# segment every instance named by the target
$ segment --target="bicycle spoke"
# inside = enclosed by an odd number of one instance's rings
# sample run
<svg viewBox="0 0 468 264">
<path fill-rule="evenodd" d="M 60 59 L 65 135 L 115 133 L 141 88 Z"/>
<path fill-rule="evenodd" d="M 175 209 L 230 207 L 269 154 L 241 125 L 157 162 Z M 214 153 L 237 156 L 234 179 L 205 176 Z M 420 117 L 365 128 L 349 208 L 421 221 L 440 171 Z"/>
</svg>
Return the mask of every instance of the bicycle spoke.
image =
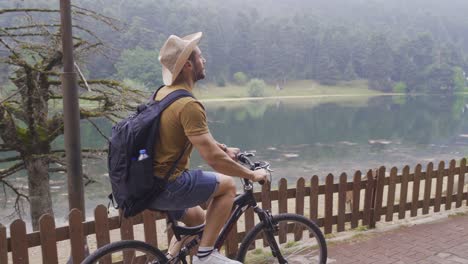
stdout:
<svg viewBox="0 0 468 264">
<path fill-rule="evenodd" d="M 326 247 L 316 235 L 318 228 L 313 229 L 307 220 L 300 219 L 296 216 L 285 216 L 278 219 L 279 229 L 273 235 L 279 250 L 284 259 L 290 264 L 319 263 L 326 255 Z M 251 237 L 245 241 L 246 245 L 242 245 L 242 248 L 253 249 L 246 253 L 242 252 L 239 254 L 246 254 L 238 256 L 247 264 L 279 263 L 278 258 L 273 255 L 268 243 L 264 243 L 264 239 L 268 230 L 265 228 L 260 228 L 256 231 L 255 238 Z M 305 223 L 300 222 L 305 220 Z"/>
</svg>

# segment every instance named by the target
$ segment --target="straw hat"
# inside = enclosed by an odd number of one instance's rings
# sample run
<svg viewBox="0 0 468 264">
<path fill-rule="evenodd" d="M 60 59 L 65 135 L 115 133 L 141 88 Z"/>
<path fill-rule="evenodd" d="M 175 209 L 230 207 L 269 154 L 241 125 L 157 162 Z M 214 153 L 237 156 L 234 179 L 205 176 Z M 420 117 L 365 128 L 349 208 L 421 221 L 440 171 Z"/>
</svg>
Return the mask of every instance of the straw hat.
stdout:
<svg viewBox="0 0 468 264">
<path fill-rule="evenodd" d="M 163 80 L 165 85 L 171 85 L 177 77 L 194 49 L 198 44 L 202 36 L 202 32 L 198 32 L 181 38 L 175 35 L 171 35 L 164 44 L 160 51 L 159 60 L 162 65 L 162 72 Z"/>
</svg>

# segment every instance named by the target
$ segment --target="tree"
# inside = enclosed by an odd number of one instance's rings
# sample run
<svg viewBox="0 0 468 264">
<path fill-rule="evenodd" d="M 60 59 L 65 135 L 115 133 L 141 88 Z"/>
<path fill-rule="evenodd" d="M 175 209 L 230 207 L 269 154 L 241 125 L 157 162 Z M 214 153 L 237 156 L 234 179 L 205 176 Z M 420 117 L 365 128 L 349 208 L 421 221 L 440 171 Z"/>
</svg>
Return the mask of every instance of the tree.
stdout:
<svg viewBox="0 0 468 264">
<path fill-rule="evenodd" d="M 391 91 L 391 76 L 393 68 L 393 53 L 391 48 L 385 35 L 379 34 L 372 37 L 370 41 L 370 47 L 368 56 L 367 61 L 367 74 L 370 82 L 371 88 L 379 90 L 387 91 Z"/>
<path fill-rule="evenodd" d="M 8 165 L 6 169 L 0 170 L 0 184 L 14 192 L 16 196 L 15 210 L 21 217 L 20 202 L 24 200 L 29 201 L 33 228 L 37 230 L 39 217 L 45 213 L 53 214 L 49 183 L 49 173 L 65 171 L 64 150 L 51 148 L 51 143 L 64 133 L 63 114 L 60 109 L 53 107 L 53 102 L 62 100 L 61 83 L 59 79 L 62 63 L 60 25 L 52 22 L 54 18 L 47 14 L 57 15 L 60 10 L 35 8 L 13 8 L 11 9 L 0 9 L 0 19 L 4 19 L 0 28 L 0 64 L 9 65 L 9 79 L 14 86 L 10 95 L 0 97 L 0 152 L 10 153 L 6 158 L 0 159 L 0 163 Z M 94 124 L 93 118 L 103 117 L 113 120 L 121 118 L 119 112 L 131 109 L 131 105 L 138 101 L 142 93 L 136 90 L 126 87 L 114 80 L 87 80 L 88 87 L 83 80 L 78 83 L 81 87 L 80 96 L 81 102 L 87 102 L 89 106 L 80 108 L 80 118 Z M 87 55 L 102 51 L 104 44 L 95 34 L 84 25 L 91 25 L 99 22 L 114 28 L 115 20 L 84 8 L 73 6 L 74 16 L 79 18 L 74 24 L 74 51 L 78 61 L 85 60 Z M 27 194 L 9 182 L 9 177 L 23 170 L 26 171 L 29 188 Z M 93 157 L 93 153 L 107 151 L 99 149 L 83 149 L 84 155 Z"/>
<path fill-rule="evenodd" d="M 264 96 L 265 93 L 266 85 L 264 81 L 260 79 L 251 79 L 248 83 L 247 85 L 248 89 L 248 95 L 251 97 L 260 97 Z"/>
<path fill-rule="evenodd" d="M 140 47 L 136 47 L 138 48 L 123 51 L 118 61 L 115 66 L 117 70 L 117 76 L 122 80 L 126 78 L 138 81 L 142 83 L 147 87 L 153 90 L 161 85 L 162 85 L 161 68 L 160 64 L 158 60 L 159 52 L 152 50 L 147 50 Z"/>
<path fill-rule="evenodd" d="M 236 72 L 233 76 L 235 82 L 240 85 L 245 85 L 247 83 L 248 79 L 247 75 L 245 73 L 241 72 Z"/>
</svg>

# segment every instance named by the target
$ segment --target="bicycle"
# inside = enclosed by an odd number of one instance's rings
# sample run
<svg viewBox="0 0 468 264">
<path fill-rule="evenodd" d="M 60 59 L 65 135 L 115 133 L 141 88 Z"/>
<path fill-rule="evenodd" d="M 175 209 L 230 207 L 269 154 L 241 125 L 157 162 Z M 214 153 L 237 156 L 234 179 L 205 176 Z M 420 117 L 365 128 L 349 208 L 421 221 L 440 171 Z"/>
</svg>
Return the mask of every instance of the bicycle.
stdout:
<svg viewBox="0 0 468 264">
<path fill-rule="evenodd" d="M 316 263 L 325 264 L 327 259 L 327 248 L 324 236 L 318 226 L 307 218 L 301 215 L 286 213 L 273 216 L 268 210 L 263 210 L 258 206 L 253 194 L 253 182 L 242 178 L 244 193 L 236 196 L 231 215 L 227 222 L 222 229 L 213 248 L 220 250 L 233 226 L 247 209 L 252 208 L 259 218 L 260 222 L 245 236 L 240 245 L 236 260 L 245 263 Z M 85 259 L 81 264 L 104 263 L 113 263 L 112 254 L 117 254 L 119 259 L 123 257 L 123 262 L 117 263 L 141 263 L 164 264 L 187 263 L 186 259 L 191 250 L 195 249 L 199 243 L 205 224 L 194 227 L 179 226 L 177 221 L 168 217 L 168 227 L 172 229 L 174 235 L 178 241 L 185 239 L 186 244 L 182 246 L 177 255 L 169 257 L 160 250 L 142 241 L 126 240 L 111 243 L 98 249 Z M 254 154 L 245 152 L 238 155 L 238 161 L 252 170 L 263 168 L 271 172 L 270 164 L 264 161 L 252 162 L 249 158 Z"/>
</svg>

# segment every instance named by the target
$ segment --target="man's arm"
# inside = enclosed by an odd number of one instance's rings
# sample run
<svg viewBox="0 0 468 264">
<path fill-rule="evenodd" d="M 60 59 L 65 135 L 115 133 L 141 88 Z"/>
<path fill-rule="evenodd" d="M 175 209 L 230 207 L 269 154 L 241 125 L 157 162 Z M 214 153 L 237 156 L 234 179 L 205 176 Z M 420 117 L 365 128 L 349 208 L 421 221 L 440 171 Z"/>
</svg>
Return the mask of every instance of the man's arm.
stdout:
<svg viewBox="0 0 468 264">
<path fill-rule="evenodd" d="M 212 137 L 211 133 L 205 133 L 205 134 L 194 136 L 188 136 L 188 138 L 193 145 L 199 152 L 203 159 L 216 171 L 223 174 L 231 176 L 235 176 L 244 178 L 256 181 L 255 176 L 256 173 L 244 167 L 236 162 L 224 152 L 219 143 Z"/>
</svg>

